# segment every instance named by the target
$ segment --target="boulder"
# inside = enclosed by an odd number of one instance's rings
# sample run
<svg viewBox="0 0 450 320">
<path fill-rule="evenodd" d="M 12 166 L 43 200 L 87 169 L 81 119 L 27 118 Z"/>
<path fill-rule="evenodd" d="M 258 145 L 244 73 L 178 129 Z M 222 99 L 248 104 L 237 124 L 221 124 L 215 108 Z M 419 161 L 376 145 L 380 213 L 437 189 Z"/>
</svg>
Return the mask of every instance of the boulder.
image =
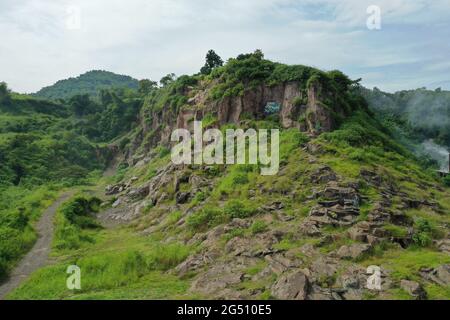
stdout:
<svg viewBox="0 0 450 320">
<path fill-rule="evenodd" d="M 439 283 L 440 283 L 445 286 L 450 286 L 450 264 L 445 264 L 447 265 L 442 265 L 435 269 L 435 273 L 434 274 Z"/>
<path fill-rule="evenodd" d="M 406 280 L 401 280 L 400 287 L 413 297 L 419 300 L 422 300 L 426 299 L 426 292 L 420 284 L 414 281 Z"/>
<path fill-rule="evenodd" d="M 272 296 L 278 299 L 287 300 L 305 300 L 308 294 L 309 286 L 309 282 L 307 277 L 304 273 L 300 271 L 296 271 L 296 272 L 286 275 L 281 276 L 275 283 L 271 288 L 271 292 Z"/>
<path fill-rule="evenodd" d="M 346 245 L 342 246 L 336 253 L 339 258 L 344 259 L 356 259 L 360 258 L 365 254 L 370 252 L 371 248 L 371 246 L 367 244 L 353 244 L 348 246 Z"/>
<path fill-rule="evenodd" d="M 356 241 L 365 242 L 367 239 L 367 235 L 368 237 L 371 228 L 370 224 L 367 222 L 363 221 L 358 223 L 351 228 L 347 231 L 348 235 L 352 240 Z"/>
<path fill-rule="evenodd" d="M 191 288 L 192 292 L 199 293 L 211 297 L 215 297 L 223 292 L 225 288 L 239 284 L 242 280 L 244 274 L 232 263 L 221 263 L 211 267 L 207 272 L 199 274 L 196 279 L 192 283 Z"/>
<path fill-rule="evenodd" d="M 450 239 L 443 239 L 445 240 L 440 240 L 436 242 L 436 246 L 439 250 L 440 251 L 445 253 L 450 254 Z"/>
<path fill-rule="evenodd" d="M 190 193 L 188 192 L 178 192 L 175 197 L 176 203 L 177 204 L 183 204 L 189 201 Z"/>
<path fill-rule="evenodd" d="M 299 229 L 301 235 L 312 237 L 318 237 L 322 236 L 322 233 L 321 232 L 314 221 L 309 220 L 305 220 L 304 222 L 300 224 Z"/>
<path fill-rule="evenodd" d="M 288 269 L 293 268 L 298 268 L 302 262 L 297 259 L 291 259 L 281 254 L 275 254 L 273 255 L 267 255 L 263 258 L 268 262 L 268 266 L 271 271 L 276 274 L 281 274 L 287 271 Z"/>
<path fill-rule="evenodd" d="M 327 183 L 331 181 L 336 181 L 337 177 L 333 170 L 329 167 L 327 166 L 324 166 L 320 167 L 311 174 L 311 181 L 314 183 Z"/>
</svg>

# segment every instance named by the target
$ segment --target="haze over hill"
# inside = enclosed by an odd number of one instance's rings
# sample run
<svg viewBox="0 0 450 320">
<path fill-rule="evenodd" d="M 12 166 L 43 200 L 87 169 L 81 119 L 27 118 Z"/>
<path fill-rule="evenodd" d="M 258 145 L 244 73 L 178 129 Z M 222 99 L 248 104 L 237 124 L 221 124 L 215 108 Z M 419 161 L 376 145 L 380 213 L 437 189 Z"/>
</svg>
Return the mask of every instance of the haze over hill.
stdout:
<svg viewBox="0 0 450 320">
<path fill-rule="evenodd" d="M 385 125 L 390 127 L 390 128 L 396 136 L 396 139 L 418 156 L 423 158 L 428 156 L 439 163 L 439 167 L 443 170 L 448 170 L 449 166 L 450 140 L 450 91 L 442 90 L 439 88 L 435 90 L 428 90 L 425 88 L 420 88 L 413 90 L 405 90 L 393 93 L 389 93 L 383 92 L 376 88 L 372 90 L 362 88 L 362 94 L 367 100 L 371 108 Z"/>
</svg>

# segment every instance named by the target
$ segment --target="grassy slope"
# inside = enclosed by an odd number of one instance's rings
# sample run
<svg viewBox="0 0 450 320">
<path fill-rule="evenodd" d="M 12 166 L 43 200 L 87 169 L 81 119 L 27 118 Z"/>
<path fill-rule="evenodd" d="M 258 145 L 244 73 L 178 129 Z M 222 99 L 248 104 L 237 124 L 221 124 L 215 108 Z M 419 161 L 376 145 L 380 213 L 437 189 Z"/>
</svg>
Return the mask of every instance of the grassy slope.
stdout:
<svg viewBox="0 0 450 320">
<path fill-rule="evenodd" d="M 280 228 L 288 234 L 275 247 L 285 250 L 295 250 L 305 243 L 313 243 L 321 252 L 326 253 L 352 241 L 344 236 L 340 241 L 321 244 L 318 238 L 296 237 L 297 227 L 318 200 L 309 198 L 314 188 L 322 186 L 311 183 L 311 176 L 316 169 L 325 164 L 329 166 L 346 181 L 357 181 L 362 168 L 375 169 L 385 178 L 395 181 L 400 190 L 412 198 L 425 199 L 431 198 L 438 202 L 445 214 L 437 214 L 420 208 L 406 212 L 414 219 L 425 218 L 433 227 L 433 237 L 438 238 L 448 231 L 450 204 L 450 194 L 430 172 L 424 172 L 403 148 L 396 144 L 381 127 L 365 114 L 357 114 L 339 130 L 329 134 L 324 134 L 310 142 L 320 147 L 321 151 L 313 154 L 302 148 L 307 138 L 294 130 L 282 131 L 281 156 L 282 166 L 278 176 L 261 176 L 255 166 L 217 167 L 209 173 L 194 167 L 190 168 L 191 173 L 213 179 L 215 186 L 211 193 L 197 194 L 191 203 L 184 205 L 182 209 L 194 208 L 195 212 L 183 225 L 177 226 L 182 213 L 168 211 L 167 207 L 174 204 L 174 189 L 169 187 L 164 190 L 170 198 L 156 207 L 145 207 L 142 217 L 128 226 L 109 230 L 81 228 L 81 238 L 63 239 L 57 234 L 53 255 L 55 264 L 37 272 L 20 288 L 11 294 L 8 298 L 97 299 L 120 298 L 128 299 L 145 298 L 197 298 L 188 291 L 192 275 L 180 279 L 170 270 L 190 254 L 203 249 L 198 243 L 188 247 L 182 244 L 198 233 L 208 230 L 216 224 L 227 222 L 233 216 L 245 216 L 253 222 L 249 229 L 233 229 L 220 239 L 221 249 L 233 237 L 251 238 L 267 228 Z M 243 60 L 233 60 L 231 64 L 218 69 L 208 78 L 224 80 L 212 93 L 215 98 L 241 94 L 245 83 L 256 84 L 269 81 L 275 83 L 298 80 L 307 85 L 307 79 L 322 77 L 341 94 L 338 84 L 327 75 L 301 66 L 291 68 L 251 57 Z M 398 289 L 398 281 L 403 278 L 417 278 L 420 265 L 430 267 L 450 262 L 449 258 L 428 244 L 421 247 L 414 245 L 405 250 L 389 245 L 376 247 L 373 254 L 357 262 L 364 266 L 375 262 L 391 270 L 395 286 L 386 296 L 394 298 L 405 298 L 405 293 Z M 168 107 L 179 109 L 187 102 L 182 94 L 184 86 L 197 84 L 197 79 L 185 77 L 167 87 L 152 94 L 148 107 L 158 110 Z M 161 156 L 144 167 L 120 170 L 113 180 L 117 181 L 135 176 L 139 177 L 137 184 L 146 182 L 155 175 L 156 169 L 168 163 L 169 157 L 162 151 Z M 258 216 L 256 208 L 280 199 L 285 205 L 284 212 L 295 219 L 287 223 L 267 215 Z M 82 290 L 73 292 L 65 289 L 66 267 L 74 262 L 82 268 Z M 365 185 L 360 193 L 368 199 L 362 202 L 360 220 L 364 220 L 376 200 L 380 199 L 379 190 Z M 427 286 L 430 298 L 450 298 L 450 293 L 441 287 Z M 343 104 L 351 115 L 352 108 L 358 108 L 359 101 L 345 94 Z M 243 289 L 248 288 L 263 289 L 270 283 L 255 283 L 245 281 L 238 285 Z M 150 237 L 139 232 L 153 225 L 156 220 L 161 221 Z M 266 265 L 263 261 L 247 269 L 247 274 L 255 274 Z M 345 228 L 325 228 L 324 233 L 345 235 Z M 57 246 L 58 240 L 74 241 L 74 246 Z M 57 220 L 57 229 L 66 223 L 61 211 Z M 270 294 L 266 289 L 260 298 L 270 298 Z M 112 181 L 103 180 L 98 183 L 99 188 Z M 181 184 L 180 190 L 189 190 L 189 184 Z M 394 207 L 399 206 L 401 199 L 394 198 Z M 250 123 L 254 127 L 268 125 L 263 123 Z M 347 81 L 338 75 L 337 79 Z"/>
<path fill-rule="evenodd" d="M 180 244 L 163 244 L 162 240 L 174 237 L 189 239 L 196 231 L 188 227 L 179 227 L 175 225 L 181 215 L 176 212 L 168 213 L 159 208 L 150 209 L 140 220 L 126 227 L 110 230 L 86 231 L 96 241 L 85 243 L 75 250 L 54 251 L 55 265 L 42 269 L 8 298 L 15 299 L 29 298 L 74 299 L 126 299 L 193 298 L 200 297 L 188 292 L 190 277 L 180 279 L 169 270 L 185 258 L 187 253 L 202 249 L 198 246 L 186 247 Z M 238 201 L 245 207 L 260 206 L 278 199 L 286 204 L 285 212 L 295 218 L 288 225 L 297 225 L 308 213 L 317 200 L 306 200 L 314 186 L 310 181 L 310 174 L 320 166 L 326 164 L 348 181 L 356 180 L 361 168 L 376 168 L 394 178 L 402 190 L 413 198 L 436 198 L 446 214 L 436 214 L 423 209 L 410 210 L 406 213 L 415 219 L 419 217 L 425 218 L 438 227 L 450 223 L 450 203 L 449 190 L 436 188 L 439 184 L 430 174 L 425 172 L 411 159 L 394 151 L 379 150 L 373 146 L 352 146 L 339 139 L 339 135 L 346 133 L 344 129 L 330 136 L 325 135 L 310 141 L 321 146 L 324 151 L 312 156 L 300 146 L 307 138 L 293 130 L 282 131 L 281 158 L 286 164 L 277 176 L 264 177 L 248 166 L 231 166 L 214 178 L 216 186 L 212 194 L 207 194 L 199 200 L 195 199 L 187 206 L 194 206 L 201 202 L 203 207 L 222 207 L 233 201 Z M 390 269 L 393 282 L 406 278 L 418 280 L 418 269 L 423 266 L 431 267 L 450 262 L 450 257 L 437 251 L 431 246 L 420 247 L 414 245 L 405 250 L 399 250 L 396 246 L 376 247 L 374 254 L 357 262 L 364 266 L 375 264 Z M 252 226 L 248 229 L 233 230 L 223 237 L 223 245 L 235 236 L 250 237 L 267 227 L 283 227 L 289 234 L 276 246 L 280 249 L 293 250 L 306 243 L 318 244 L 318 239 L 310 238 L 294 239 L 288 235 L 296 231 L 276 220 L 268 223 L 265 217 L 254 216 Z M 82 268 L 82 290 L 74 292 L 65 289 L 65 268 L 74 262 Z M 144 182 L 160 166 L 169 160 L 167 155 L 143 168 L 133 168 L 120 174 L 121 177 L 139 176 Z M 430 299 L 450 298 L 450 290 L 427 283 L 426 288 Z M 362 195 L 371 199 L 362 204 L 361 220 L 378 196 L 377 191 L 369 187 L 362 190 Z M 154 217 L 166 215 L 159 229 L 150 236 L 144 236 L 137 232 L 148 227 Z M 320 250 L 325 253 L 334 250 L 340 245 L 351 243 L 350 239 L 344 239 L 338 243 L 320 245 Z M 266 188 L 272 188 L 274 192 L 270 195 L 262 191 L 258 191 L 254 200 L 248 201 L 248 193 L 262 184 Z M 382 297 L 401 299 L 409 297 L 395 286 Z M 265 287 L 266 283 L 242 282 L 241 288 Z M 266 265 L 262 262 L 248 269 L 248 274 L 255 274 Z M 328 234 L 344 233 L 344 228 L 326 228 Z M 284 196 L 285 192 L 295 190 L 295 199 Z M 269 298 L 269 294 L 265 292 L 260 298 Z M 425 190 L 423 184 L 430 185 Z M 377 297 L 367 295 L 368 299 Z M 314 163 L 309 163 L 313 156 Z M 174 202 L 168 199 L 167 204 Z"/>
</svg>

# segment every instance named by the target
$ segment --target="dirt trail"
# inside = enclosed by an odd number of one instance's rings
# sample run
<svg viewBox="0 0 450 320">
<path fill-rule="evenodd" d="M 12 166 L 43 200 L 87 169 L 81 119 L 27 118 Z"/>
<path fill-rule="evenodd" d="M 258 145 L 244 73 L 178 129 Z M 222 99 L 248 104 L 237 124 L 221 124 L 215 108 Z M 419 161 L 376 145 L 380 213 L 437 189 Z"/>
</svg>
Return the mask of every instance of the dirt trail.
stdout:
<svg viewBox="0 0 450 320">
<path fill-rule="evenodd" d="M 14 289 L 18 287 L 22 281 L 29 277 L 30 274 L 36 270 L 46 265 L 50 253 L 54 227 L 53 222 L 53 218 L 59 206 L 72 195 L 69 192 L 61 196 L 48 208 L 45 211 L 42 215 L 36 226 L 36 230 L 38 234 L 38 239 L 31 250 L 26 254 L 12 272 L 7 280 L 0 287 L 0 300 L 4 299 L 5 296 Z"/>
</svg>

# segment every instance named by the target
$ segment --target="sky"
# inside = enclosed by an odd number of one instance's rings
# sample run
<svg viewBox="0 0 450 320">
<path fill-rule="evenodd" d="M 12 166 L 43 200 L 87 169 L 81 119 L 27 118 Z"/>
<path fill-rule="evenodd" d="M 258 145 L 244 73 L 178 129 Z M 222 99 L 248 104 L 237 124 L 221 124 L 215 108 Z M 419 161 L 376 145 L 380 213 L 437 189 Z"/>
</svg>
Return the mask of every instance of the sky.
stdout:
<svg viewBox="0 0 450 320">
<path fill-rule="evenodd" d="M 421 87 L 450 89 L 450 0 L 177 0 L 58 0 L 0 0 L 0 81 L 5 81 L 13 91 L 27 93 L 34 92 L 59 80 L 79 75 L 90 70 L 106 70 L 142 79 L 158 80 L 164 75 L 172 72 L 178 75 L 197 73 L 203 64 L 206 52 L 213 48 L 224 60 L 260 48 L 268 59 L 282 63 L 310 65 L 325 70 L 340 69 L 354 79 L 361 78 L 364 86 L 390 92 Z"/>
</svg>

